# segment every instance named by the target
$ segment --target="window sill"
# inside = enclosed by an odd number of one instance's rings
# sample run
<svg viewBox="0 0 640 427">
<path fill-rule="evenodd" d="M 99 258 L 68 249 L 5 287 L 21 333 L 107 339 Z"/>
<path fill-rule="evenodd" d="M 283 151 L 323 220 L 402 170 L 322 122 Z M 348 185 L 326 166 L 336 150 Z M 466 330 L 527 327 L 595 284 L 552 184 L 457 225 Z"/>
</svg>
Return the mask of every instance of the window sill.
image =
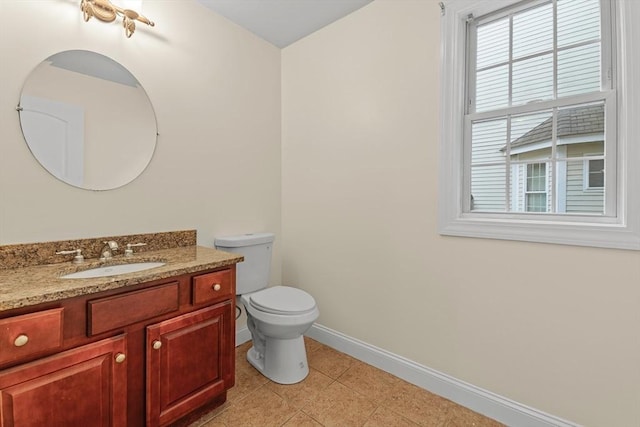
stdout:
<svg viewBox="0 0 640 427">
<path fill-rule="evenodd" d="M 474 216 L 469 218 L 459 218 L 445 223 L 441 222 L 439 233 L 443 235 L 466 237 L 496 239 L 582 246 L 636 250 L 640 250 L 640 233 L 627 226 L 616 224 L 599 224 L 570 222 L 572 223 L 529 220 L 511 220 L 487 218 L 479 218 Z"/>
</svg>

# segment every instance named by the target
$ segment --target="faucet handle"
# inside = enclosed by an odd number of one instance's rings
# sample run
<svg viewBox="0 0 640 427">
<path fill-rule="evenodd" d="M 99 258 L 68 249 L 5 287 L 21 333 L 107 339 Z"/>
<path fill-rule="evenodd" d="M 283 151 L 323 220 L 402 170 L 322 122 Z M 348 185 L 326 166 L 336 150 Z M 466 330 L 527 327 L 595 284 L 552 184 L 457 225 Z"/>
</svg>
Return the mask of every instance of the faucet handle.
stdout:
<svg viewBox="0 0 640 427">
<path fill-rule="evenodd" d="M 82 254 L 82 249 L 74 249 L 72 250 L 66 250 L 55 252 L 56 255 L 61 255 L 76 254 L 73 259 L 72 262 L 75 264 L 79 264 L 83 262 L 84 262 L 84 257 Z"/>
<path fill-rule="evenodd" d="M 137 243 L 131 244 L 133 243 L 128 243 L 124 252 L 125 257 L 126 256 L 132 256 L 134 252 L 133 251 L 132 247 L 138 247 L 147 245 L 147 243 Z"/>
</svg>

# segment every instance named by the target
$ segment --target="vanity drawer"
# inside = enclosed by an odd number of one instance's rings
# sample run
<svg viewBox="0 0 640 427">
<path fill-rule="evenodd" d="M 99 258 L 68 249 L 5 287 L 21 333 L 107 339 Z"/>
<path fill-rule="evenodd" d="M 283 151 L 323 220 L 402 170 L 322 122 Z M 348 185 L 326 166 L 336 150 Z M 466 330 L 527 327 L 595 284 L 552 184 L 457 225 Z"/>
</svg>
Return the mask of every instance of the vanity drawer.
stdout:
<svg viewBox="0 0 640 427">
<path fill-rule="evenodd" d="M 192 292 L 192 303 L 195 305 L 203 303 L 210 302 L 226 298 L 234 294 L 231 272 L 231 270 L 224 270 L 201 275 L 193 277 Z"/>
<path fill-rule="evenodd" d="M 88 301 L 88 336 L 95 335 L 178 310 L 179 306 L 179 282 L 176 281 L 150 288 L 99 299 Z"/>
<path fill-rule="evenodd" d="M 0 320 L 0 364 L 15 360 L 50 350 L 54 350 L 62 347 L 63 339 L 63 308 L 57 308 L 24 315 L 16 316 Z"/>
</svg>

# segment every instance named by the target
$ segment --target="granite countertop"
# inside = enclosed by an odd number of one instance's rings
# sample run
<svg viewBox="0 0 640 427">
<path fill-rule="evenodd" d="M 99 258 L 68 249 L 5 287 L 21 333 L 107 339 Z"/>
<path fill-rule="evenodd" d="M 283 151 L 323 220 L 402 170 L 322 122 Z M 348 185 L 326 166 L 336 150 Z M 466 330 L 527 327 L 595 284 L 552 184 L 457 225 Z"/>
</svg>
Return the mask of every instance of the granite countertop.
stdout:
<svg viewBox="0 0 640 427">
<path fill-rule="evenodd" d="M 142 252 L 129 257 L 117 256 L 107 262 L 100 262 L 96 259 L 87 259 L 83 264 L 75 265 L 70 262 L 40 265 L 16 268 L 0 269 L 0 311 L 23 307 L 120 288 L 169 277 L 232 265 L 243 261 L 243 256 L 200 246 L 187 246 L 161 250 Z M 78 279 L 60 279 L 61 275 L 103 266 L 150 261 L 166 262 L 164 266 L 137 272 L 105 277 Z"/>
</svg>

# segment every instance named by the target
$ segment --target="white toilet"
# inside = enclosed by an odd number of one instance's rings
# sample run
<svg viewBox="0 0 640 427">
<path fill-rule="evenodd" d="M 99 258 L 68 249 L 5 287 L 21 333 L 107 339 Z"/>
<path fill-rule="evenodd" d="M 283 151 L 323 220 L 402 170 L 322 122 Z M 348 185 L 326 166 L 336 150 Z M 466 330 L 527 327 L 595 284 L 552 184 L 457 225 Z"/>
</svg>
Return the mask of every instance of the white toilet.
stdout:
<svg viewBox="0 0 640 427">
<path fill-rule="evenodd" d="M 268 283 L 274 234 L 270 233 L 258 233 L 235 236 L 220 237 L 215 239 L 215 247 L 224 251 L 242 254 L 245 260 L 237 265 L 237 288 L 236 293 L 240 295 L 247 314 L 247 325 L 251 333 L 253 346 L 247 353 L 247 360 L 263 375 L 275 382 L 283 384 L 292 384 L 302 381 L 309 372 L 303 335 L 320 315 L 313 296 L 300 289 L 284 286 L 267 287 Z"/>
</svg>

